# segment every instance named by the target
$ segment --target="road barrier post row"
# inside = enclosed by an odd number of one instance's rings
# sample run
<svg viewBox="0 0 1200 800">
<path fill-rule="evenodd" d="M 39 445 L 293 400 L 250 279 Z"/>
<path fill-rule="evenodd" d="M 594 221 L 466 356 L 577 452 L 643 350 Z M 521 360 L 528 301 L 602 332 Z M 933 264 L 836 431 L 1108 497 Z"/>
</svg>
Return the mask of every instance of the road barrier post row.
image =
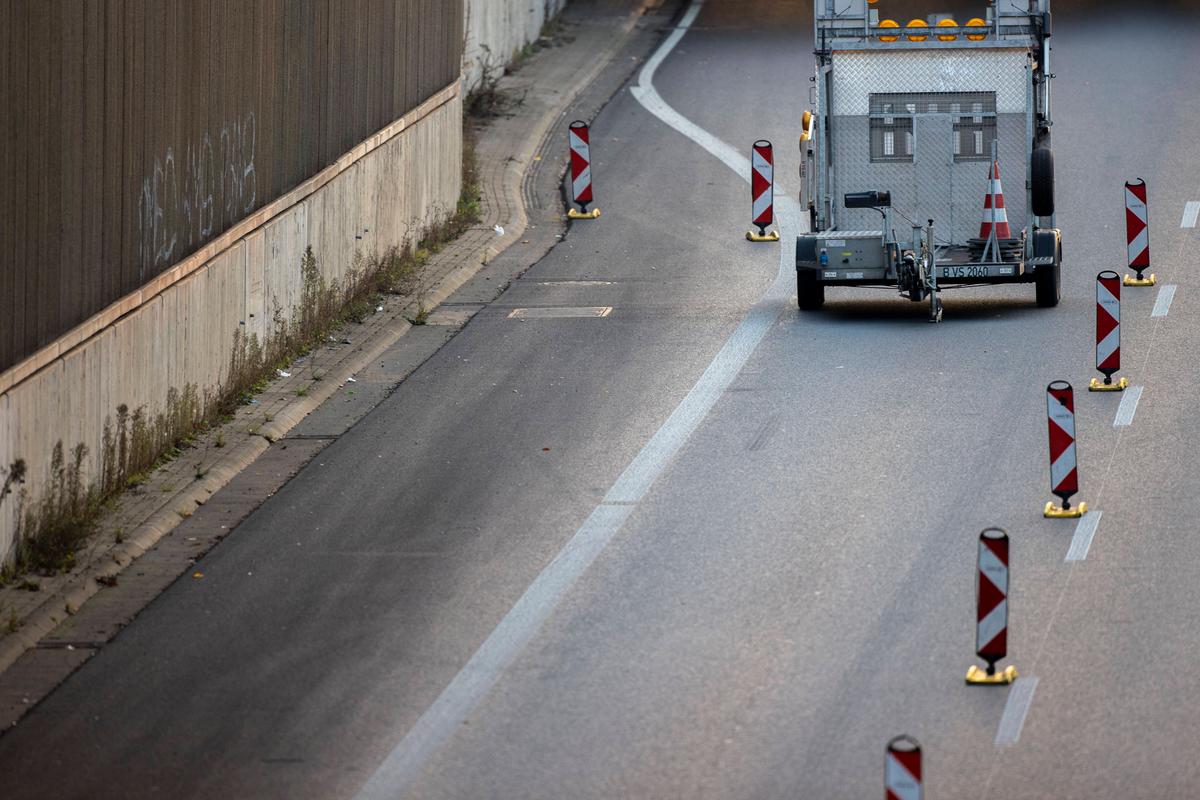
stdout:
<svg viewBox="0 0 1200 800">
<path fill-rule="evenodd" d="M 1111 269 L 1100 272 L 1096 278 L 1096 368 L 1104 377 L 1103 382 L 1092 378 L 1089 391 L 1122 391 L 1129 386 L 1128 378 L 1112 379 L 1120 369 L 1121 286 L 1153 286 L 1157 276 L 1144 277 L 1142 273 L 1150 267 L 1146 182 L 1140 180 L 1125 184 L 1128 260 L 1137 277 L 1121 276 Z M 996 664 L 1007 656 L 1010 543 L 1007 533 L 1001 528 L 987 528 L 978 538 L 976 581 L 976 654 L 986 662 L 986 668 L 971 664 L 965 680 L 968 685 L 1008 685 L 1019 678 L 1013 664 L 998 672 Z M 1087 503 L 1081 502 L 1072 508 L 1070 499 L 1079 492 L 1079 483 L 1073 386 L 1065 381 L 1054 381 L 1047 386 L 1046 395 L 1051 492 L 1061 500 L 1061 506 L 1048 501 L 1043 511 L 1046 518 L 1078 518 L 1087 513 Z M 907 734 L 888 741 L 885 759 L 885 797 L 889 800 L 923 800 L 921 746 Z M 984 222 L 997 222 L 993 209 L 993 218 Z M 994 227 L 986 234 L 996 236 Z"/>
</svg>

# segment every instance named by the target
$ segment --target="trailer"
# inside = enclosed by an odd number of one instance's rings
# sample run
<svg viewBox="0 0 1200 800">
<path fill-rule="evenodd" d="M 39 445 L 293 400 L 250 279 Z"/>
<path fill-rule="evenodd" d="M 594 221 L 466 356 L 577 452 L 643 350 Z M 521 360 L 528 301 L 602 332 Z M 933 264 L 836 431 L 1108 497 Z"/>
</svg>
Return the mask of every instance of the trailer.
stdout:
<svg viewBox="0 0 1200 800">
<path fill-rule="evenodd" d="M 811 232 L 798 235 L 796 254 L 798 306 L 803 310 L 820 309 L 830 286 L 893 287 L 911 301 L 929 301 L 931 322 L 941 320 L 940 292 L 949 287 L 1033 282 L 1037 306 L 1054 307 L 1060 300 L 1062 244 L 1054 210 L 1054 169 L 1051 143 L 1050 0 L 1009 0 L 988 6 L 985 17 L 960 22 L 940 13 L 906 22 L 880 18 L 881 11 L 865 0 L 814 0 L 815 69 L 809 111 L 804 114 L 801 138 L 802 207 L 807 206 Z M 992 199 L 1002 183 L 1011 190 Z"/>
</svg>

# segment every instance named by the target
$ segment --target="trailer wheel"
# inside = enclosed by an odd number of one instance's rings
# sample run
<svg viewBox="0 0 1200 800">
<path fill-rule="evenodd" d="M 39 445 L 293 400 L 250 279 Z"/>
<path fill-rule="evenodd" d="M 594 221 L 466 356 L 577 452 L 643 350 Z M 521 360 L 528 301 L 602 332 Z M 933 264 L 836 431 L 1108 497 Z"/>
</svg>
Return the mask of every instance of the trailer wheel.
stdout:
<svg viewBox="0 0 1200 800">
<path fill-rule="evenodd" d="M 1036 301 L 1039 308 L 1050 308 L 1058 305 L 1061 297 L 1061 245 L 1056 250 L 1054 263 L 1047 265 L 1043 264 L 1036 267 L 1035 274 L 1035 281 Z"/>
<path fill-rule="evenodd" d="M 816 270 L 800 269 L 797 273 L 798 305 L 801 310 L 819 310 L 824 303 L 824 285 L 818 282 Z"/>
<path fill-rule="evenodd" d="M 1055 212 L 1054 189 L 1054 168 L 1053 155 L 1051 149 L 1047 147 L 1038 147 L 1032 151 L 1031 166 L 1032 210 L 1035 215 L 1042 217 L 1052 216 Z"/>
</svg>

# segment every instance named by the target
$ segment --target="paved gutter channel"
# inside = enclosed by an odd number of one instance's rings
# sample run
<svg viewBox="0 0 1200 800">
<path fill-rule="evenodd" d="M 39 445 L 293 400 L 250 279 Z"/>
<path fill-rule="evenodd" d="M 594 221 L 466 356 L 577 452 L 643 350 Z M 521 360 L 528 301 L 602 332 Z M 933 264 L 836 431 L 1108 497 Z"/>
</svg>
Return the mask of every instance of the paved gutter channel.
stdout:
<svg viewBox="0 0 1200 800">
<path fill-rule="evenodd" d="M 90 544 L 69 576 L 40 580 L 46 591 L 35 594 L 2 589 L 5 611 L 15 608 L 22 630 L 0 637 L 0 736 L 125 627 L 176 579 L 205 580 L 196 562 L 329 445 L 364 417 L 509 285 L 567 235 L 560 175 L 565 167 L 565 126 L 574 118 L 592 119 L 640 67 L 681 5 L 679 0 L 626 0 L 626 25 L 618 30 L 586 1 L 569 6 L 564 18 L 573 41 L 540 52 L 499 85 L 525 95 L 526 101 L 510 115 L 492 121 L 478 133 L 477 150 L 481 170 L 483 221 L 431 260 L 422 299 L 389 299 L 383 312 L 342 332 L 347 338 L 297 362 L 250 405 L 242 407 L 232 422 L 201 437 L 196 446 L 151 476 L 142 490 L 122 497 L 100 528 L 133 533 Z M 406 320 L 420 300 L 434 307 L 424 326 L 411 326 Z M 503 237 L 492 231 L 496 223 L 507 229 Z M 532 152 L 529 141 L 544 130 Z M 312 379 L 324 371 L 326 386 Z M 511 158 L 524 150 L 531 157 Z"/>
</svg>

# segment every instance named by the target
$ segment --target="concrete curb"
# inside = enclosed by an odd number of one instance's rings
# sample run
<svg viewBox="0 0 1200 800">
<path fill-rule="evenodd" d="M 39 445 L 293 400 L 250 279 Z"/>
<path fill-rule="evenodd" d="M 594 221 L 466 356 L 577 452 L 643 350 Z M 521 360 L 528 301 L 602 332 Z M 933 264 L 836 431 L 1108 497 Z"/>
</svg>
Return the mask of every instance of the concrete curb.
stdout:
<svg viewBox="0 0 1200 800">
<path fill-rule="evenodd" d="M 375 336 L 356 357 L 349 358 L 308 395 L 288 404 L 251 436 L 210 467 L 207 474 L 174 496 L 171 507 L 162 507 L 134 529 L 126 540 L 81 569 L 78 574 L 49 596 L 33 612 L 25 615 L 20 629 L 0 639 L 0 673 L 4 672 L 103 588 L 97 579 L 115 577 L 184 521 L 177 511 L 180 503 L 202 505 L 307 416 L 335 394 L 354 374 L 366 368 L 414 326 L 400 317 Z M 534 156 L 559 117 L 589 84 L 607 67 L 626 42 L 641 17 L 663 0 L 643 0 L 622 25 L 621 34 L 605 51 L 597 54 L 592 67 L 562 92 L 560 103 L 537 119 L 523 145 L 504 171 L 503 190 L 516 214 L 503 235 L 483 251 L 477 260 L 466 262 L 441 279 L 420 301 L 431 312 L 477 274 L 482 267 L 521 239 L 529 223 L 522 195 L 522 183 Z"/>
<path fill-rule="evenodd" d="M 310 413 L 320 406 L 334 394 L 352 377 L 377 358 L 405 334 L 413 325 L 401 318 L 394 321 L 371 340 L 368 347 L 363 349 L 357 358 L 349 359 L 322 381 L 317 389 L 308 396 L 298 399 L 276 414 L 273 420 L 259 427 L 258 434 L 270 443 L 285 437 L 287 433 Z"/>
<path fill-rule="evenodd" d="M 0 640 L 0 672 L 6 670 L 27 651 L 33 648 L 58 625 L 103 588 L 97 579 L 117 576 L 120 572 L 153 547 L 183 520 L 173 507 L 161 509 L 132 531 L 128 539 L 112 549 L 102 558 L 81 568 L 79 573 L 60 589 L 49 596 L 33 613 L 26 616 L 20 629 Z M 269 441 L 259 435 L 248 439 L 230 452 L 228 457 L 212 467 L 207 475 L 176 495 L 177 500 L 199 505 L 257 459 L 270 445 Z"/>
</svg>

